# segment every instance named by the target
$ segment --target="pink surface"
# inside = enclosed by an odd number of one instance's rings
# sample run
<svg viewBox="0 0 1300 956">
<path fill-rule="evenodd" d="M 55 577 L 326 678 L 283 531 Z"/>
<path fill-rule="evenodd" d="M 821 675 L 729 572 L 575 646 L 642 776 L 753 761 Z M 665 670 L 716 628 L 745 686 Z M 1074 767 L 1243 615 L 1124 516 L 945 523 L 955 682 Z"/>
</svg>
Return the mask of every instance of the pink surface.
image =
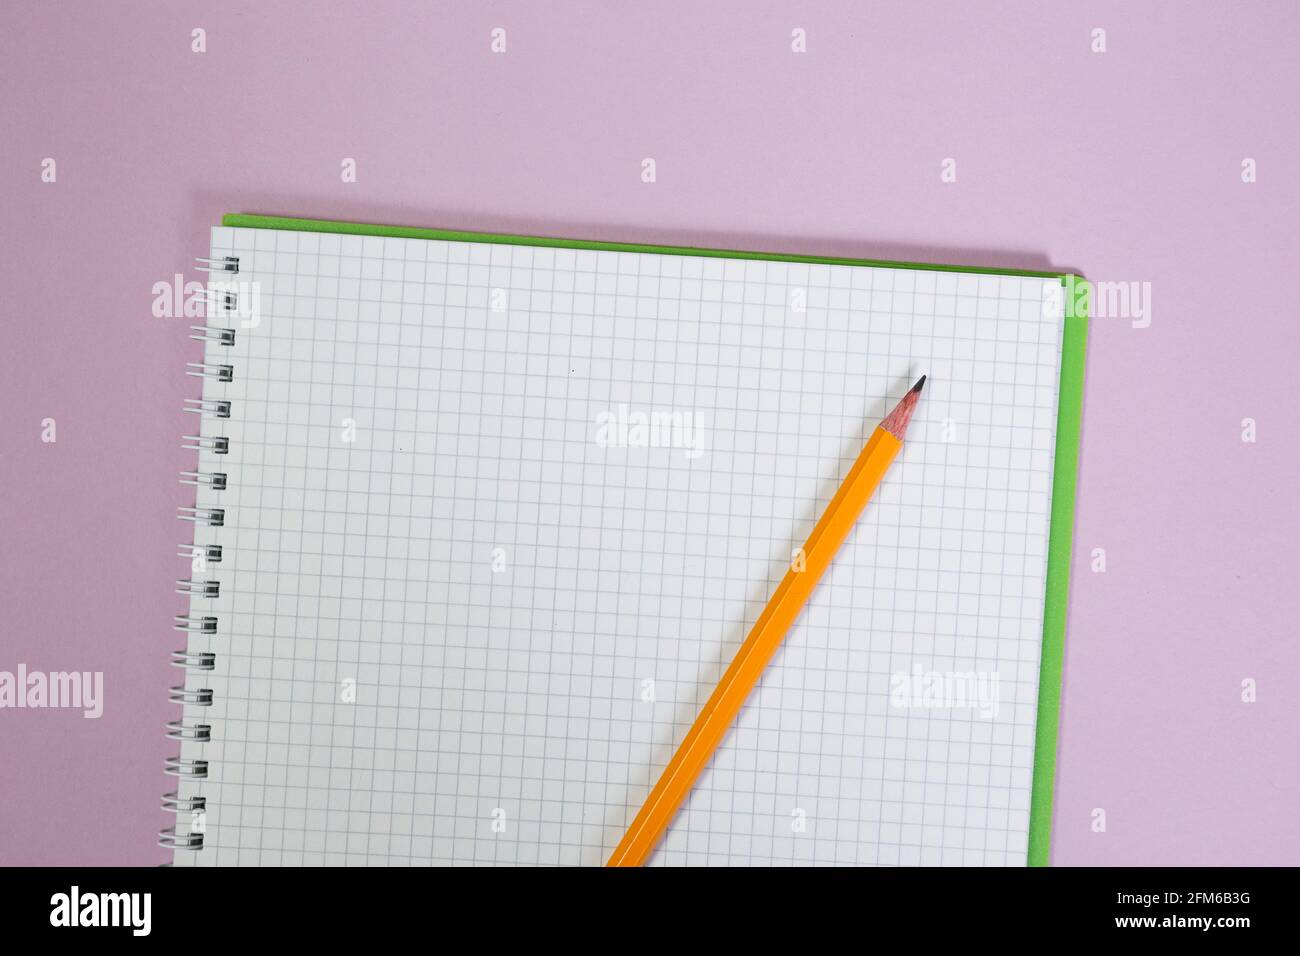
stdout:
<svg viewBox="0 0 1300 956">
<path fill-rule="evenodd" d="M 1055 864 L 1300 863 L 1298 590 L 1295 586 L 1297 435 L 1294 362 L 1300 336 L 1289 290 L 1300 264 L 1296 226 L 1300 7 L 1292 3 L 1090 4 L 1086 14 L 1054 4 L 460 4 L 453 13 L 418 4 L 263 5 L 225 0 L 217 5 L 10 3 L 0 15 L 0 188 L 4 192 L 0 261 L 0 669 L 104 670 L 105 716 L 93 721 L 69 710 L 0 710 L 0 863 L 155 864 L 165 755 L 173 631 L 182 491 L 182 398 L 198 393 L 181 368 L 200 353 L 181 321 L 151 317 L 152 283 L 187 272 L 222 212 L 258 212 L 521 233 L 1082 271 L 1094 280 L 1152 282 L 1152 325 L 1097 320 L 1090 347 L 1072 601 L 1067 642 L 1053 854 Z M 340 182 L 342 158 L 357 159 L 358 182 Z M 192 28 L 207 29 L 207 53 L 190 52 Z M 489 32 L 507 29 L 507 53 L 491 53 Z M 958 182 L 939 181 L 943 158 L 957 159 Z M 657 160 L 658 182 L 640 182 L 642 158 Z M 1092 574 L 1089 553 L 1106 548 L 1108 572 Z M 1090 52 L 1092 28 L 1107 30 L 1107 53 Z M 807 30 L 807 54 L 790 52 L 793 28 Z M 1258 183 L 1240 181 L 1244 157 L 1258 161 Z M 1258 442 L 1240 441 L 1244 417 L 1258 420 Z M 41 182 L 42 158 L 57 160 L 57 183 Z M 1258 681 L 1258 702 L 1240 702 L 1244 678 Z M 57 419 L 57 443 L 40 441 L 45 417 Z M 1091 832 L 1093 808 L 1106 810 L 1107 832 Z"/>
</svg>

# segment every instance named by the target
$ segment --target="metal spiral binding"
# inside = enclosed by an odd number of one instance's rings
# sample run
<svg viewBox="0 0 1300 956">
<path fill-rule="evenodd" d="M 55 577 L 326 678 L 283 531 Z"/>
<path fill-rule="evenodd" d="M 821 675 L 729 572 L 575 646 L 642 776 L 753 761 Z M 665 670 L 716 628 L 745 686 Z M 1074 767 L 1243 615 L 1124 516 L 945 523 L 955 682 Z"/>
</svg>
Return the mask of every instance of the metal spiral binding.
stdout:
<svg viewBox="0 0 1300 956">
<path fill-rule="evenodd" d="M 200 611 L 198 602 L 220 598 L 220 581 L 207 579 L 202 573 L 208 562 L 220 563 L 224 556 L 221 544 L 196 542 L 178 545 L 177 556 L 190 562 L 195 576 L 176 580 L 176 593 L 189 596 L 189 613 L 174 615 L 173 629 L 194 637 L 211 638 L 218 634 L 218 617 Z M 177 824 L 160 830 L 158 844 L 166 849 L 198 851 L 204 847 L 203 815 L 207 807 L 205 795 L 180 796 L 180 789 L 164 794 L 161 808 L 176 815 Z M 211 349 L 234 347 L 236 329 L 216 325 L 192 325 L 189 338 L 204 343 L 204 361 L 187 363 L 186 374 L 216 383 L 232 383 L 235 374 L 232 365 L 210 361 Z M 209 743 L 212 738 L 212 725 L 192 719 L 193 715 L 167 722 L 166 738 L 191 745 Z M 172 651 L 170 663 L 188 673 L 205 674 L 216 670 L 216 651 L 188 647 Z M 201 782 L 208 777 L 209 764 L 206 759 L 176 755 L 165 760 L 164 773 L 181 779 Z M 221 528 L 225 522 L 225 508 L 196 502 L 194 506 L 178 507 L 178 518 L 202 527 Z M 211 687 L 189 687 L 184 683 L 169 689 L 169 701 L 186 709 L 211 707 L 215 699 Z M 210 492 L 224 492 L 228 486 L 227 472 L 198 468 L 180 473 L 180 483 Z M 231 400 L 207 397 L 185 400 L 184 410 L 203 419 L 224 420 L 231 418 Z M 183 447 L 201 454 L 228 455 L 231 443 L 225 436 L 183 435 Z M 238 307 L 237 291 L 210 287 L 206 288 L 203 302 L 210 317 L 222 310 L 228 315 Z M 235 255 L 216 258 L 198 257 L 196 270 L 225 277 L 239 274 L 240 261 Z M 189 820 L 188 833 L 180 828 L 182 817 Z"/>
<path fill-rule="evenodd" d="M 228 328 L 220 328 L 194 325 L 190 327 L 191 331 L 190 338 L 194 340 L 215 342 L 225 346 L 234 346 L 235 330 Z"/>
<path fill-rule="evenodd" d="M 182 685 L 170 687 L 169 696 L 169 701 L 173 703 L 188 704 L 199 706 L 211 706 L 213 702 L 213 695 L 210 688 L 189 689 Z"/>
<path fill-rule="evenodd" d="M 203 615 L 188 614 L 184 615 L 175 615 L 173 629 L 182 632 L 207 634 L 211 635 L 217 633 L 217 617 L 209 615 Z"/>
<path fill-rule="evenodd" d="M 205 288 L 200 300 L 206 307 L 205 311 L 210 313 L 217 309 L 221 309 L 228 313 L 238 310 L 238 295 L 237 291 L 222 289 Z"/>
<path fill-rule="evenodd" d="M 201 723 L 188 724 L 180 720 L 168 721 L 166 737 L 173 740 L 194 740 L 200 742 L 209 742 L 211 738 L 211 728 L 209 724 Z M 194 799 L 203 800 L 200 796 Z"/>
<path fill-rule="evenodd" d="M 191 413 L 199 414 L 203 417 L 225 419 L 230 418 L 231 402 L 226 400 L 185 399 L 185 406 L 184 411 Z"/>
<path fill-rule="evenodd" d="M 220 591 L 219 581 L 195 581 L 191 579 L 179 579 L 176 583 L 176 593 L 202 597 L 213 598 L 219 597 Z"/>
<path fill-rule="evenodd" d="M 226 272 L 239 274 L 239 257 L 227 256 L 219 259 L 196 257 L 196 271 L 211 273 L 218 272 Z"/>
<path fill-rule="evenodd" d="M 179 544 L 177 556 L 192 561 L 201 557 L 204 562 L 221 563 L 223 550 L 221 545 L 211 544 L 206 545 L 186 544 Z"/>
<path fill-rule="evenodd" d="M 229 440 L 223 436 L 210 437 L 204 436 L 182 436 L 186 443 L 181 446 L 188 450 L 209 450 L 217 454 L 228 454 Z"/>
<path fill-rule="evenodd" d="M 209 473 L 197 472 L 180 472 L 180 483 L 193 486 L 204 486 L 219 490 L 225 490 L 227 483 L 227 474 L 223 472 L 213 472 Z"/>
<path fill-rule="evenodd" d="M 193 832 L 182 834 L 178 833 L 176 826 L 169 826 L 159 832 L 159 845 L 166 848 L 175 849 L 201 850 L 204 843 L 204 834 L 200 832 Z"/>
<path fill-rule="evenodd" d="M 206 778 L 209 766 L 208 761 L 204 759 L 186 758 L 178 756 L 168 757 L 164 764 L 164 773 L 179 777 Z"/>
<path fill-rule="evenodd" d="M 181 798 L 176 790 L 165 794 L 162 799 L 162 808 L 175 812 L 186 812 L 194 810 L 201 810 L 206 808 L 206 796 L 194 796 L 186 798 Z"/>
<path fill-rule="evenodd" d="M 222 382 L 233 382 L 233 366 L 222 364 L 198 363 L 187 363 L 187 376 L 212 378 Z"/>
<path fill-rule="evenodd" d="M 224 523 L 224 509 L 214 508 L 180 507 L 178 515 L 181 519 L 213 527 L 222 527 Z"/>
<path fill-rule="evenodd" d="M 216 656 L 214 652 L 198 652 L 186 650 L 174 650 L 172 654 L 172 665 L 195 671 L 210 671 L 215 668 Z"/>
</svg>

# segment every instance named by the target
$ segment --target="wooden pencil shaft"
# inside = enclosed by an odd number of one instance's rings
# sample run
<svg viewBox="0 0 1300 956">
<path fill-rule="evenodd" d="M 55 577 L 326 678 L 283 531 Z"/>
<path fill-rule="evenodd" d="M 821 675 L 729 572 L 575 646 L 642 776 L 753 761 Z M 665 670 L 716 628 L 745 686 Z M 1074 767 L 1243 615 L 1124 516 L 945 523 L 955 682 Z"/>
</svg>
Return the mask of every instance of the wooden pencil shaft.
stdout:
<svg viewBox="0 0 1300 956">
<path fill-rule="evenodd" d="M 748 696 L 808 600 L 833 557 L 853 529 L 861 513 L 901 447 L 901 439 L 878 426 L 814 528 L 803 550 L 802 566 L 794 561 L 642 808 L 608 862 L 612 866 L 642 866 L 734 721 Z"/>
</svg>

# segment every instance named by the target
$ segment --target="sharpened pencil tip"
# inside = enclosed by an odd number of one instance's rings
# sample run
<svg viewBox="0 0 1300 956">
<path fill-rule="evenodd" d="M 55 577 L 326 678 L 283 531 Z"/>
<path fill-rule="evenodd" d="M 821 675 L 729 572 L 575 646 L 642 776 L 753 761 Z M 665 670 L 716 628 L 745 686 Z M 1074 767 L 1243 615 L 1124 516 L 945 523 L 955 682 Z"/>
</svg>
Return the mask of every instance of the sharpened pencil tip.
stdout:
<svg viewBox="0 0 1300 956">
<path fill-rule="evenodd" d="M 903 440 L 907 427 L 919 403 L 920 393 L 928 376 L 924 375 L 917 382 L 902 398 L 890 413 L 882 420 L 880 427 L 891 434 L 900 441 Z"/>
</svg>

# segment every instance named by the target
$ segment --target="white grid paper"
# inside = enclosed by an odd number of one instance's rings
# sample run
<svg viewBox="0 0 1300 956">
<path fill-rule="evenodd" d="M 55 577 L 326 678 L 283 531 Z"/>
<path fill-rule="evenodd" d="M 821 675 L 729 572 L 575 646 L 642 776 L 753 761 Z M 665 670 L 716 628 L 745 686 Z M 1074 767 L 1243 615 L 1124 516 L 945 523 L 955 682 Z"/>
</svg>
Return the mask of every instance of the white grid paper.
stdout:
<svg viewBox="0 0 1300 956">
<path fill-rule="evenodd" d="M 186 713 L 213 726 L 211 743 L 183 745 L 183 755 L 210 760 L 208 780 L 182 782 L 181 793 L 207 796 L 205 849 L 175 854 L 177 864 L 600 864 L 607 858 L 876 423 L 923 371 L 930 376 L 904 450 L 654 856 L 655 864 L 1024 864 L 1026 855 L 1062 325 L 1052 279 L 222 228 L 212 230 L 212 256 L 239 255 L 240 280 L 260 287 L 260 323 L 206 354 L 235 368 L 233 383 L 204 382 L 204 397 L 232 400 L 231 420 L 203 420 L 203 434 L 229 437 L 229 455 L 202 454 L 201 469 L 228 472 L 228 490 L 200 490 L 199 504 L 226 508 L 225 528 L 198 528 L 197 541 L 224 545 L 223 561 L 199 576 L 221 581 L 217 600 L 193 599 L 193 610 L 219 617 L 219 635 L 191 641 L 218 654 L 217 670 L 187 680 L 214 689 L 215 705 Z M 990 720 L 969 709 L 905 709 L 890 705 L 890 675 L 923 670 L 997 672 L 1001 710 Z M 596 416 L 623 406 L 642 412 L 688 412 L 702 420 L 702 453 L 692 460 L 681 447 L 600 447 Z M 342 702 L 343 681 L 355 681 L 356 702 Z"/>
</svg>

